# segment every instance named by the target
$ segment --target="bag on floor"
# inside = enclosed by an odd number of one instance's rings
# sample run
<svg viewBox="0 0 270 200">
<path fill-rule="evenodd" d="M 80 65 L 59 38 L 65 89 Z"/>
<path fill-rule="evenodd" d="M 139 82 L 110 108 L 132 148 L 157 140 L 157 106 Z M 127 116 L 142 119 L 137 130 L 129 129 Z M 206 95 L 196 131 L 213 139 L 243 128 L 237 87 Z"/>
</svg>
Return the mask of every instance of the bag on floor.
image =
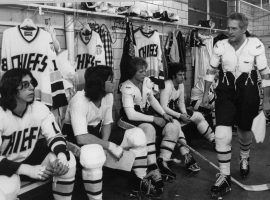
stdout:
<svg viewBox="0 0 270 200">
<path fill-rule="evenodd" d="M 254 135 L 255 139 L 257 143 L 262 143 L 264 141 L 266 130 L 266 119 L 263 111 L 261 112 L 254 118 L 251 129 Z"/>
</svg>

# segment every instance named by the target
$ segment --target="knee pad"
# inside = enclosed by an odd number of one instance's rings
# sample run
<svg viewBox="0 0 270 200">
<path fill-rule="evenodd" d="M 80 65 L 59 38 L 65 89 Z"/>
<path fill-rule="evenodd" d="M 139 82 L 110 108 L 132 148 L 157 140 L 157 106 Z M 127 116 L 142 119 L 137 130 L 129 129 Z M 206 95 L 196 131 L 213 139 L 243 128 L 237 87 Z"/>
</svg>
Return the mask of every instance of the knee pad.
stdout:
<svg viewBox="0 0 270 200">
<path fill-rule="evenodd" d="M 61 178 L 66 179 L 71 179 L 75 177 L 76 171 L 76 160 L 74 156 L 70 150 L 69 152 L 70 156 L 70 160 L 68 162 L 69 167 L 69 171 L 65 174 L 61 176 Z"/>
<path fill-rule="evenodd" d="M 146 146 L 146 138 L 145 134 L 141 128 L 134 128 L 126 130 L 124 135 L 124 139 L 121 145 L 122 147 L 124 144 L 124 147 L 142 147 Z"/>
<path fill-rule="evenodd" d="M 153 125 L 149 123 L 144 123 L 140 125 L 139 124 L 139 128 L 141 128 L 145 134 L 147 141 L 148 142 L 154 142 L 156 138 L 156 131 Z"/>
<path fill-rule="evenodd" d="M 101 145 L 95 144 L 89 144 L 81 147 L 80 160 L 81 165 L 85 168 L 88 169 L 102 168 L 103 164 L 105 163 L 106 157 L 103 149 Z"/>
<path fill-rule="evenodd" d="M 232 133 L 232 128 L 227 126 L 217 126 L 216 129 L 215 133 L 215 137 L 216 147 L 217 151 L 227 151 L 231 149 Z"/>
<path fill-rule="evenodd" d="M 3 200 L 7 200 L 3 191 L 0 189 L 0 199 Z"/>
<path fill-rule="evenodd" d="M 199 112 L 194 112 L 190 119 L 190 120 L 196 124 L 203 120 L 205 120 L 204 116 Z"/>
<path fill-rule="evenodd" d="M 19 192 L 20 188 L 20 179 L 18 175 L 16 174 L 15 174 L 10 177 L 6 176 L 0 176 L 0 189 L 2 193 L 0 196 L 1 198 L 1 195 L 5 197 L 6 200 L 12 200 L 16 199 L 17 196 Z"/>
<path fill-rule="evenodd" d="M 165 138 L 175 141 L 178 139 L 179 132 L 178 125 L 174 122 L 172 123 L 167 123 L 163 129 L 162 133 L 163 137 L 167 137 Z"/>
</svg>

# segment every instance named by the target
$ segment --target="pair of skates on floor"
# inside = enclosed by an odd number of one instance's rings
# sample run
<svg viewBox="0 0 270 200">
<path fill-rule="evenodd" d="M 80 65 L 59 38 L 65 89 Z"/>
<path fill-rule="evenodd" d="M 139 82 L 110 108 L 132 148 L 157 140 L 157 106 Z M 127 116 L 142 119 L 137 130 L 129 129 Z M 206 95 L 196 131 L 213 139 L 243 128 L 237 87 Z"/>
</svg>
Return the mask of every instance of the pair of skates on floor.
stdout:
<svg viewBox="0 0 270 200">
<path fill-rule="evenodd" d="M 162 182 L 171 182 L 175 180 L 176 179 L 176 175 L 169 167 L 166 161 L 162 161 L 164 160 L 162 158 L 158 158 L 157 161 L 157 168 L 148 172 L 146 176 L 141 182 L 139 187 L 138 187 L 132 191 L 131 196 L 141 199 L 143 195 L 144 196 L 151 199 L 159 199 L 163 191 L 164 183 Z M 184 155 L 184 160 L 185 168 L 191 173 L 196 173 L 201 170 L 200 169 L 200 168 L 191 154 L 192 153 L 188 153 Z"/>
<path fill-rule="evenodd" d="M 220 173 L 218 174 L 217 175 L 217 179 L 215 183 L 211 188 L 211 198 L 221 200 L 225 194 L 231 191 L 231 179 L 230 175 L 225 175 Z M 240 174 L 243 179 L 247 178 L 248 175 L 250 170 L 249 163 L 249 158 L 240 158 Z"/>
</svg>

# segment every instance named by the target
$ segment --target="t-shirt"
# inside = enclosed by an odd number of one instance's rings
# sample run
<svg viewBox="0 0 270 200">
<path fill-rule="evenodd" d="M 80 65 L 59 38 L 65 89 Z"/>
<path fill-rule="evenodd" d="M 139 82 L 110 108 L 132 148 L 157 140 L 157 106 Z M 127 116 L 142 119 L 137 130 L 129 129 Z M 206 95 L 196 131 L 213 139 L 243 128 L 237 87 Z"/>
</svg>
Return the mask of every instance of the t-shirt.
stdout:
<svg viewBox="0 0 270 200">
<path fill-rule="evenodd" d="M 113 95 L 112 93 L 106 94 L 106 96 L 102 98 L 101 105 L 99 108 L 91 101 L 85 96 L 85 92 L 83 91 L 78 91 L 72 98 L 69 103 L 66 114 L 65 121 L 66 124 L 71 124 L 75 136 L 76 136 L 88 133 L 88 126 L 96 127 L 101 121 L 101 125 L 106 125 L 112 123 L 113 121 L 112 115 L 113 99 Z"/>
</svg>

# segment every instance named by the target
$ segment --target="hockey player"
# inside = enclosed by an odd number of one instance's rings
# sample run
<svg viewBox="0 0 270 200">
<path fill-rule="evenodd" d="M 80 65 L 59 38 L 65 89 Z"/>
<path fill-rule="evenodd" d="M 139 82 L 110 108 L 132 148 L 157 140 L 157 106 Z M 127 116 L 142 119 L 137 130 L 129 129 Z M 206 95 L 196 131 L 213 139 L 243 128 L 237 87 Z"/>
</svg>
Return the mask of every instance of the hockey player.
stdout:
<svg viewBox="0 0 270 200">
<path fill-rule="evenodd" d="M 147 63 L 143 58 L 135 57 L 131 60 L 129 68 L 128 80 L 122 83 L 120 90 L 122 94 L 122 102 L 123 106 L 122 113 L 122 117 L 119 121 L 118 125 L 125 129 L 132 127 L 137 126 L 143 129 L 146 135 L 148 151 L 147 159 L 148 171 L 148 175 L 151 176 L 156 187 L 163 188 L 163 183 L 160 178 L 160 172 L 166 180 L 176 179 L 176 174 L 168 167 L 167 163 L 171 158 L 172 151 L 173 151 L 177 140 L 179 131 L 177 125 L 171 116 L 167 115 L 153 94 L 153 84 L 150 79 L 146 75 Z M 160 153 L 157 160 L 156 157 L 156 141 L 160 148 Z M 159 139 L 159 141 L 155 139 Z"/>
<path fill-rule="evenodd" d="M 80 162 L 82 166 L 82 176 L 86 191 L 89 199 L 93 199 L 98 200 L 102 199 L 102 168 L 107 156 L 113 156 L 117 160 L 121 158 L 124 149 L 132 151 L 135 155 L 135 159 L 132 170 L 137 177 L 133 180 L 133 186 L 132 190 L 144 192 L 146 194 L 152 196 L 157 195 L 157 192 L 146 175 L 146 157 L 147 153 L 145 133 L 139 128 L 134 128 L 121 133 L 122 132 L 113 133 L 111 129 L 113 120 L 112 117 L 113 95 L 112 68 L 105 66 L 87 68 L 85 75 L 85 90 L 77 92 L 70 102 L 68 108 L 67 114 L 65 119 L 66 123 L 63 128 L 64 129 L 72 128 L 70 135 L 72 134 L 77 144 L 81 147 Z"/>
<path fill-rule="evenodd" d="M 214 134 L 208 123 L 200 112 L 189 110 L 186 109 L 184 97 L 185 92 L 184 91 L 184 78 L 186 69 L 182 64 L 178 63 L 170 63 L 168 66 L 168 75 L 169 79 L 165 81 L 165 89 L 161 90 L 160 99 L 161 104 L 166 113 L 174 117 L 178 121 L 179 127 L 179 140 L 182 140 L 182 142 L 186 143 L 184 136 L 181 130 L 181 126 L 179 122 L 184 124 L 192 122 L 196 125 L 199 132 L 201 134 L 209 141 L 214 144 Z M 185 164 L 187 169 L 195 172 L 200 170 L 200 169 L 192 156 L 189 151 L 186 147 L 180 145 L 180 151 L 185 158 Z"/>
<path fill-rule="evenodd" d="M 211 58 L 210 62 L 211 68 L 207 73 L 205 79 L 205 88 L 203 100 L 203 104 L 206 105 L 208 101 L 207 96 L 210 86 L 214 79 L 215 72 L 220 62 L 223 68 L 219 72 L 219 83 L 216 89 L 217 98 L 215 103 L 216 119 L 217 124 L 215 133 L 216 149 L 219 164 L 220 172 L 216 181 L 212 187 L 211 192 L 213 197 L 218 197 L 223 195 L 231 190 L 230 166 L 231 154 L 232 126 L 236 123 L 238 127 L 237 131 L 240 145 L 240 173 L 244 178 L 249 174 L 250 166 L 249 168 L 250 147 L 252 143 L 252 134 L 251 130 L 252 122 L 258 113 L 259 105 L 260 101 L 257 83 L 258 79 L 256 69 L 260 72 L 262 79 L 262 86 L 264 90 L 263 109 L 267 117 L 269 115 L 270 107 L 269 95 L 270 89 L 270 72 L 266 59 L 264 46 L 258 38 L 252 37 L 246 37 L 245 33 L 248 25 L 248 19 L 243 13 L 232 13 L 228 19 L 228 30 L 229 38 L 217 42 L 214 47 L 214 53 Z"/>
<path fill-rule="evenodd" d="M 46 106 L 42 103 L 34 100 L 34 94 L 37 83 L 31 72 L 25 69 L 10 69 L 2 76 L 0 91 L 1 95 L 0 102 L 0 117 L 1 121 L 0 126 L 0 133 L 1 137 L 0 146 L 1 150 L 0 163 L 0 190 L 4 193 L 6 200 L 14 200 L 19 192 L 20 186 L 20 178 L 28 177 L 34 179 L 41 180 L 45 180 L 53 176 L 55 183 L 52 188 L 53 194 L 55 200 L 71 200 L 75 178 L 76 162 L 73 154 L 67 151 L 66 142 L 62 135 L 53 115 Z M 46 138 L 50 152 L 43 156 L 41 151 L 35 147 L 41 134 Z"/>
</svg>

